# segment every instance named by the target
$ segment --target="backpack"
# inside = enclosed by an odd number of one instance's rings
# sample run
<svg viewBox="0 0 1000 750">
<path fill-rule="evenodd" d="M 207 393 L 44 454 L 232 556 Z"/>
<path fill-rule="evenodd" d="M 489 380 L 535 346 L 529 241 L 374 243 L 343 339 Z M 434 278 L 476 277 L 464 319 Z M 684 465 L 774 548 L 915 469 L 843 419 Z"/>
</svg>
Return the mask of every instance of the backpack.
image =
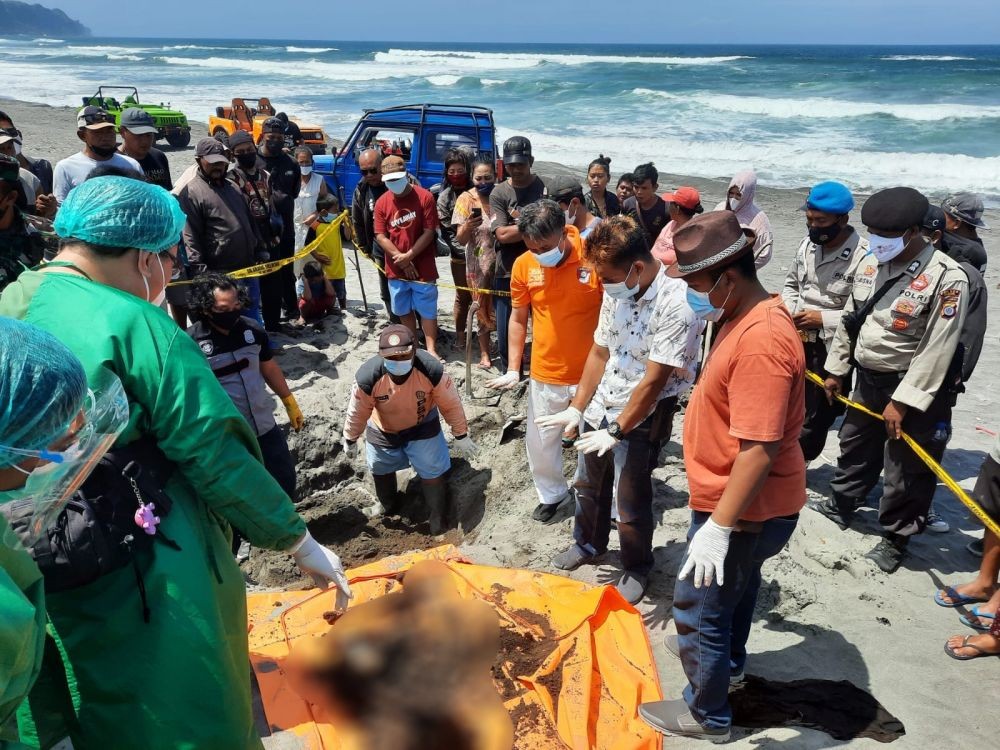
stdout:
<svg viewBox="0 0 1000 750">
<path fill-rule="evenodd" d="M 958 261 L 969 280 L 969 298 L 966 315 L 957 349 L 945 381 L 955 393 L 965 392 L 964 383 L 970 379 L 980 356 L 987 327 L 987 314 L 988 292 L 982 274 L 967 261 Z"/>
</svg>

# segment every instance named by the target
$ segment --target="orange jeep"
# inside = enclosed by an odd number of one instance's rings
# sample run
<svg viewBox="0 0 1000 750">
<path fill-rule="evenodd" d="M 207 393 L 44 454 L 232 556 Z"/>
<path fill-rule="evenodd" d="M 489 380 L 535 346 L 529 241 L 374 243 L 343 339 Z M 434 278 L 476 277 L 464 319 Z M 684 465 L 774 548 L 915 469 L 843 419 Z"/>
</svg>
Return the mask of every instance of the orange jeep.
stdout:
<svg viewBox="0 0 1000 750">
<path fill-rule="evenodd" d="M 217 107 L 214 115 L 209 116 L 208 125 L 209 133 L 213 136 L 223 133 L 230 136 L 238 129 L 251 133 L 255 143 L 259 143 L 263 122 L 277 113 L 267 97 L 257 99 L 233 98 L 230 107 Z M 310 148 L 314 154 L 324 154 L 326 150 L 326 137 L 320 126 L 302 123 L 296 118 L 290 118 L 300 129 L 304 145 Z"/>
</svg>

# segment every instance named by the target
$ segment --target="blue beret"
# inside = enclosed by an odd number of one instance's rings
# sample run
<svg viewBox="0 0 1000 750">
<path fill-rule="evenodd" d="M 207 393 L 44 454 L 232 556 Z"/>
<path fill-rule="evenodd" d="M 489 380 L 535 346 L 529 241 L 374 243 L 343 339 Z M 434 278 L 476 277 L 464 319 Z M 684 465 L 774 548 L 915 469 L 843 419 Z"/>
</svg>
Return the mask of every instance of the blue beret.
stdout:
<svg viewBox="0 0 1000 750">
<path fill-rule="evenodd" d="M 854 201 L 850 190 L 843 184 L 832 181 L 828 181 L 817 184 L 813 187 L 809 194 L 804 208 L 807 208 L 836 215 L 848 214 L 854 208 Z"/>
</svg>

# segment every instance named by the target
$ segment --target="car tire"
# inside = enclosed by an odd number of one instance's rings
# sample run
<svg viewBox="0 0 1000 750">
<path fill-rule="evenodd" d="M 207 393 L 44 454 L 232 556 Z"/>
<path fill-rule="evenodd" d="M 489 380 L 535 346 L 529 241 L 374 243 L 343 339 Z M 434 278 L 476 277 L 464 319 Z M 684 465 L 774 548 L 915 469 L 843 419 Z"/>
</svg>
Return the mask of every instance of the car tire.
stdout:
<svg viewBox="0 0 1000 750">
<path fill-rule="evenodd" d="M 190 130 L 170 133 L 166 137 L 167 142 L 171 147 L 178 148 L 183 148 L 189 145 L 191 139 Z"/>
</svg>

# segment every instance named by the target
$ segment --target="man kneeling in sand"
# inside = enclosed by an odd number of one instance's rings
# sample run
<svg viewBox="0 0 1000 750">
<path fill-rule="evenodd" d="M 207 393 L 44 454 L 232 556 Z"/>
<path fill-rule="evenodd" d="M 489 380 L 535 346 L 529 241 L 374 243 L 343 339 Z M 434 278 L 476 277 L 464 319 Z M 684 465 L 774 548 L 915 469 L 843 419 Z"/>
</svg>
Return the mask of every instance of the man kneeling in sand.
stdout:
<svg viewBox="0 0 1000 750">
<path fill-rule="evenodd" d="M 412 466 L 421 480 L 425 499 L 430 509 L 430 531 L 433 536 L 444 531 L 447 497 L 444 476 L 451 467 L 448 447 L 441 429 L 439 407 L 455 438 L 454 445 L 469 459 L 478 452 L 478 448 L 468 435 L 467 421 L 457 388 L 441 363 L 428 352 L 416 349 L 413 332 L 406 325 L 394 324 L 386 327 L 379 336 L 379 354 L 367 361 L 357 372 L 343 431 L 343 449 L 351 460 L 357 455 L 357 442 L 364 431 L 367 444 L 366 461 L 373 478 L 377 499 L 386 511 L 392 512 L 397 500 L 396 472 Z"/>
</svg>

